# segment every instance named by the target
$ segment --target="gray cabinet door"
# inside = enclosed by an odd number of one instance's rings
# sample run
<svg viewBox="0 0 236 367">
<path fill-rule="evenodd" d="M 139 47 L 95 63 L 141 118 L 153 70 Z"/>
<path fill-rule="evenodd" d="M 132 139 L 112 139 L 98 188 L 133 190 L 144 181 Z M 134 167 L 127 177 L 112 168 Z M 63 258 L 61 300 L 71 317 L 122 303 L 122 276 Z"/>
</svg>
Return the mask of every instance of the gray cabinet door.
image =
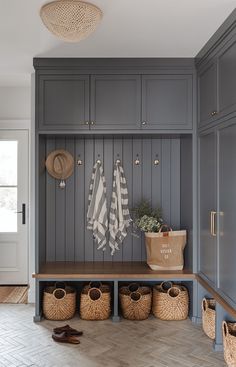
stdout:
<svg viewBox="0 0 236 367">
<path fill-rule="evenodd" d="M 192 75 L 144 75 L 142 78 L 142 129 L 169 129 L 167 130 L 175 129 L 192 129 L 192 105 L 193 101 L 192 90 Z"/>
<path fill-rule="evenodd" d="M 235 36 L 228 45 L 227 45 L 221 50 L 221 54 L 219 56 L 219 73 L 218 71 L 219 79 L 219 109 L 221 115 L 225 115 L 236 110 L 236 41 Z"/>
<path fill-rule="evenodd" d="M 89 119 L 89 76 L 85 75 L 81 76 L 77 75 L 40 75 L 39 79 L 38 110 L 36 116 L 38 116 L 38 128 L 44 130 L 65 130 L 88 129 L 89 127 L 88 123 Z"/>
<path fill-rule="evenodd" d="M 200 228 L 199 243 L 199 270 L 207 279 L 212 285 L 216 285 L 217 265 L 217 245 L 216 236 L 213 235 L 213 231 L 211 219 L 215 220 L 215 227 L 216 225 L 216 217 L 211 216 L 211 213 L 217 211 L 216 178 L 217 178 L 216 171 L 216 159 L 217 155 L 216 150 L 217 149 L 216 142 L 216 132 L 212 132 L 205 135 L 201 135 L 199 139 L 200 158 L 199 162 L 200 166 L 199 174 L 200 172 L 200 213 L 199 224 Z"/>
<path fill-rule="evenodd" d="M 199 120 L 198 122 L 200 127 L 208 124 L 214 121 L 217 116 L 217 68 L 214 62 L 209 65 L 202 71 L 200 73 L 198 77 L 198 92 L 199 108 L 198 112 Z"/>
<path fill-rule="evenodd" d="M 91 75 L 91 117 L 90 125 L 91 129 L 100 130 L 98 129 L 114 130 L 135 129 L 140 128 L 141 102 L 141 85 L 140 76 L 136 75 Z"/>
<path fill-rule="evenodd" d="M 219 289 L 236 304 L 236 266 L 235 262 L 236 258 L 236 158 L 236 118 L 234 124 L 228 127 L 219 130 L 219 202 L 220 220 L 219 243 Z"/>
</svg>

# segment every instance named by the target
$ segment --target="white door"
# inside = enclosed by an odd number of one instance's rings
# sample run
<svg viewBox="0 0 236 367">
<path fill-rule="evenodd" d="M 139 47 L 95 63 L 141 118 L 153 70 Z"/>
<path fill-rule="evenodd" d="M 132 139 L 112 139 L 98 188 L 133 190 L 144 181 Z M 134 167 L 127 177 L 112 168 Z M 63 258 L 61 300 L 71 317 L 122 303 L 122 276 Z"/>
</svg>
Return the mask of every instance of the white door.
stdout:
<svg viewBox="0 0 236 367">
<path fill-rule="evenodd" d="M 28 191 L 28 184 L 29 180 L 28 173 L 28 145 L 28 132 L 23 130 L 13 131 L 0 130 L 0 284 L 28 284 Z"/>
</svg>

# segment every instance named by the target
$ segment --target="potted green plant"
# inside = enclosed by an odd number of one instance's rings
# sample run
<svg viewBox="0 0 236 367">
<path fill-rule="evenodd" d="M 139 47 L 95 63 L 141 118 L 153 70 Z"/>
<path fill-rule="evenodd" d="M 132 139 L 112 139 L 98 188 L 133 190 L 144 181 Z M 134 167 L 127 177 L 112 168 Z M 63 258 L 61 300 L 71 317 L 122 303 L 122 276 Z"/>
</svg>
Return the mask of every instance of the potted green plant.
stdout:
<svg viewBox="0 0 236 367">
<path fill-rule="evenodd" d="M 159 208 L 153 209 L 148 201 L 144 200 L 137 204 L 138 205 L 133 208 L 132 213 L 133 211 L 134 223 L 135 227 L 146 234 L 147 233 L 155 233 L 159 232 L 160 229 L 162 224 L 163 224 L 163 220 L 161 214 L 161 209 Z"/>
<path fill-rule="evenodd" d="M 147 256 L 147 263 L 152 270 L 182 270 L 184 262 L 183 253 L 186 243 L 186 230 L 173 231 L 168 225 L 163 225 L 163 221 L 160 208 L 153 209 L 148 201 L 142 200 L 133 210 L 134 224 L 136 228 L 145 233 L 145 240 Z"/>
</svg>

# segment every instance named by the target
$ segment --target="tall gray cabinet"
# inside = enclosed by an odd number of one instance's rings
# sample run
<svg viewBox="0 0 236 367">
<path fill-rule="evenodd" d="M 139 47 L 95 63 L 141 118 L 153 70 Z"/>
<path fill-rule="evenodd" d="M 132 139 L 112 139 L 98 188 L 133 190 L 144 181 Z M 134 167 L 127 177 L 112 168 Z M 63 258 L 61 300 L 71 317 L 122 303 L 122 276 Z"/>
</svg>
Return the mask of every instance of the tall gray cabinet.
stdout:
<svg viewBox="0 0 236 367">
<path fill-rule="evenodd" d="M 197 57 L 198 91 L 198 137 L 199 159 L 198 163 L 199 183 L 199 205 L 198 268 L 200 274 L 232 307 L 236 307 L 236 269 L 235 265 L 236 251 L 236 166 L 235 162 L 236 152 L 236 34 L 235 19 L 231 16 L 224 29 L 219 30 L 217 35 L 213 37 Z"/>
<path fill-rule="evenodd" d="M 200 228 L 199 243 L 199 252 L 200 256 L 199 261 L 199 269 L 202 275 L 214 286 L 216 285 L 217 277 L 217 245 L 216 222 L 217 198 L 217 164 L 216 160 L 217 156 L 217 140 L 215 131 L 209 131 L 199 137 L 199 149 L 200 153 L 199 158 L 199 184 L 200 200 L 199 223 Z"/>
</svg>

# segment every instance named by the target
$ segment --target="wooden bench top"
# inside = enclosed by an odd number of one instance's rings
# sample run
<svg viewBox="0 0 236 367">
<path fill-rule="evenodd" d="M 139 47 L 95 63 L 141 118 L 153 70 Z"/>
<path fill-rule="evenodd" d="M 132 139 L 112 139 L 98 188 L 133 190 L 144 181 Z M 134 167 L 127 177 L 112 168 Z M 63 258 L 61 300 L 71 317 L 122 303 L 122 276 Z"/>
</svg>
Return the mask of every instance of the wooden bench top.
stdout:
<svg viewBox="0 0 236 367">
<path fill-rule="evenodd" d="M 227 313 L 231 315 L 232 317 L 236 319 L 236 310 L 230 305 L 226 302 L 222 296 L 218 294 L 218 292 L 213 289 L 200 275 L 196 275 L 196 278 L 199 283 L 203 286 L 203 288 L 207 290 L 216 301 L 218 303 L 225 309 Z"/>
<path fill-rule="evenodd" d="M 168 279 L 191 280 L 195 279 L 195 275 L 190 270 L 174 271 L 152 271 L 145 262 L 49 262 L 42 265 L 38 273 L 33 274 L 33 277 L 39 279 L 78 279 L 117 279 L 156 279 Z"/>
</svg>

